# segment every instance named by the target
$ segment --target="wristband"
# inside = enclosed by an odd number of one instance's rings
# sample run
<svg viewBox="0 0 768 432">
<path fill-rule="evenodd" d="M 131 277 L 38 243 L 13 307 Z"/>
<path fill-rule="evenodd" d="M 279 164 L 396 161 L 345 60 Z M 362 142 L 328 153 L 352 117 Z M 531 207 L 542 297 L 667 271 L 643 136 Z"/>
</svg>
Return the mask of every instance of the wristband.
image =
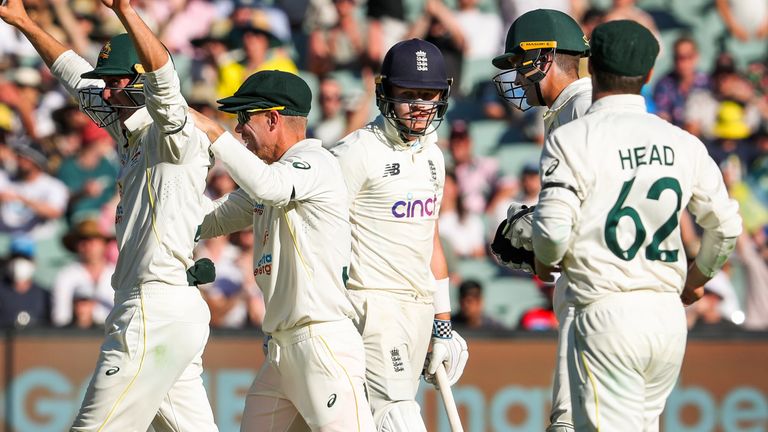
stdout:
<svg viewBox="0 0 768 432">
<path fill-rule="evenodd" d="M 433 305 L 435 314 L 444 313 L 450 313 L 451 311 L 450 298 L 449 281 L 448 277 L 443 279 L 437 280 L 436 279 L 435 284 L 436 289 L 433 296 Z"/>
<path fill-rule="evenodd" d="M 445 320 L 435 319 L 433 323 L 432 337 L 442 339 L 452 339 L 452 325 L 450 320 Z"/>
</svg>

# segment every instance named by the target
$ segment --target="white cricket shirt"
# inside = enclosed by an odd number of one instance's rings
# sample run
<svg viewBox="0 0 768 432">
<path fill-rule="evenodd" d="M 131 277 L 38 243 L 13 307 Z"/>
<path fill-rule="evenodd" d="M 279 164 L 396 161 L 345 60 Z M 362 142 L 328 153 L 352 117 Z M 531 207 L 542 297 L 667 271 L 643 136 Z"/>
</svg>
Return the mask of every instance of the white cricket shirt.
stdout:
<svg viewBox="0 0 768 432">
<path fill-rule="evenodd" d="M 547 265 L 561 263 L 569 281 L 567 300 L 574 305 L 588 304 L 612 293 L 639 290 L 680 293 L 685 280 L 687 268 L 679 227 L 680 212 L 686 207 L 704 230 L 701 252 L 697 258 L 697 265 L 707 274 L 722 265 L 742 228 L 737 203 L 728 197 L 720 171 L 699 139 L 681 129 L 647 112 L 643 98 L 638 95 L 615 95 L 602 98 L 593 104 L 585 116 L 559 128 L 546 141 L 541 160 L 542 190 L 534 218 L 534 248 L 537 258 Z"/>
<path fill-rule="evenodd" d="M 347 136 L 331 150 L 337 157 L 345 177 L 347 187 L 350 217 L 352 225 L 352 258 L 347 288 L 352 289 L 371 289 L 393 291 L 409 295 L 432 297 L 435 283 L 430 268 L 435 228 L 443 192 L 445 169 L 443 154 L 437 145 L 437 136 L 434 131 L 422 137 L 410 146 L 403 145 L 397 131 L 380 115 L 371 123 Z"/>
<path fill-rule="evenodd" d="M 252 225 L 255 238 L 254 249 L 254 273 L 256 281 L 264 295 L 266 310 L 262 328 L 267 333 L 290 329 L 304 324 L 342 320 L 353 315 L 352 307 L 346 296 L 344 277 L 349 264 L 350 248 L 350 230 L 344 181 L 337 160 L 315 139 L 306 139 L 295 144 L 276 162 L 268 166 L 229 133 L 225 133 L 212 144 L 212 150 L 241 188 L 215 202 L 216 208 L 204 218 L 200 236 L 208 238 L 244 229 Z"/>
<path fill-rule="evenodd" d="M 156 71 L 146 73 L 144 89 L 146 104 L 125 121 L 124 130 L 117 121 L 105 128 L 115 140 L 120 159 L 117 187 L 120 200 L 118 204 L 115 223 L 119 254 L 111 284 L 116 290 L 133 289 L 143 284 L 156 283 L 178 286 L 187 286 L 186 271 L 193 263 L 194 235 L 205 213 L 203 196 L 207 172 L 211 162 L 208 151 L 210 143 L 205 134 L 196 128 L 180 91 L 179 79 L 170 58 L 167 63 Z M 56 59 L 51 69 L 73 97 L 78 98 L 78 89 L 86 87 L 104 87 L 103 80 L 80 79 L 81 74 L 93 70 L 91 65 L 72 51 L 67 51 Z"/>
</svg>

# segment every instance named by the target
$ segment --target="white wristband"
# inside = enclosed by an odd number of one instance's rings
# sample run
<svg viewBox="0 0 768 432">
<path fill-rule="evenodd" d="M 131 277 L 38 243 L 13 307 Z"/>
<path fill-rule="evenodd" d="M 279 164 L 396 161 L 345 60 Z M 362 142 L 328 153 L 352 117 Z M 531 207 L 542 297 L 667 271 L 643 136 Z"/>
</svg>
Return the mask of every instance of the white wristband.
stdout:
<svg viewBox="0 0 768 432">
<path fill-rule="evenodd" d="M 449 278 L 434 281 L 436 289 L 434 294 L 433 301 L 434 310 L 435 314 L 444 313 L 450 313 L 451 311 L 449 287 Z"/>
</svg>

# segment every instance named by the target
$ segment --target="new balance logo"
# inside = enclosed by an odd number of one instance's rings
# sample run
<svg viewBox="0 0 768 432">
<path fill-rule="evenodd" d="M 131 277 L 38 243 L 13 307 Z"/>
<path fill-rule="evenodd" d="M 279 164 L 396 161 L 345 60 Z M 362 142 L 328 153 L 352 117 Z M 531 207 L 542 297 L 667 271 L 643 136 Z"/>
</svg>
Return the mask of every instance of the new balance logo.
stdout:
<svg viewBox="0 0 768 432">
<path fill-rule="evenodd" d="M 385 165 L 384 173 L 383 177 L 394 176 L 399 175 L 400 173 L 400 164 L 398 163 L 393 163 L 389 164 Z"/>
</svg>

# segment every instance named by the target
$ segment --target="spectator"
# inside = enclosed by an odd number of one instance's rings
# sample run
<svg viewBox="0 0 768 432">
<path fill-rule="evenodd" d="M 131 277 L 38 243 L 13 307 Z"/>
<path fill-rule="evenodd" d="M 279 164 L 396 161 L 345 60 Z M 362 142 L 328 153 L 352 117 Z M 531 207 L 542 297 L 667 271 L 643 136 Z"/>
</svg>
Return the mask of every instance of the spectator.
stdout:
<svg viewBox="0 0 768 432">
<path fill-rule="evenodd" d="M 539 173 L 538 164 L 534 163 L 526 163 L 521 170 L 520 179 L 520 194 L 517 198 L 516 201 L 529 206 L 534 206 L 538 201 L 539 192 L 541 191 L 541 183 Z"/>
<path fill-rule="evenodd" d="M 366 33 L 365 24 L 358 13 L 357 0 L 333 0 L 337 18 L 336 22 L 331 26 L 314 30 L 309 36 L 308 59 L 308 69 L 317 75 L 321 76 L 333 71 L 343 70 L 358 73 L 365 63 L 367 43 L 365 39 Z"/>
<path fill-rule="evenodd" d="M 466 42 L 463 31 L 456 18 L 455 13 L 440 0 L 427 0 L 424 4 L 424 11 L 414 22 L 405 38 L 420 38 L 432 43 L 439 48 L 443 55 L 448 76 L 453 78 L 453 89 L 461 89 L 462 64 L 466 47 Z"/>
<path fill-rule="evenodd" d="M 116 192 L 115 178 L 119 172 L 115 162 L 104 154 L 104 147 L 112 148 L 114 142 L 107 132 L 89 120 L 81 132 L 81 143 L 77 152 L 73 155 L 64 159 L 59 168 L 57 176 L 69 189 L 69 200 L 67 214 L 69 221 L 74 223 L 85 218 L 96 217 L 103 206 L 115 196 Z"/>
<path fill-rule="evenodd" d="M 631 20 L 640 24 L 650 30 L 660 44 L 661 46 L 661 39 L 659 31 L 651 15 L 636 6 L 637 0 L 612 0 L 612 6 L 606 13 L 604 17 L 604 22 L 618 20 Z"/>
<path fill-rule="evenodd" d="M 758 39 L 765 39 L 768 35 L 768 2 L 764 0 L 715 0 L 716 7 L 727 28 L 731 35 L 742 42 L 746 42 L 753 38 Z"/>
<path fill-rule="evenodd" d="M 727 297 L 736 295 L 732 292 L 733 288 L 728 278 L 727 274 L 722 271 L 704 285 L 704 295 L 700 300 L 686 309 L 689 330 L 695 332 L 707 332 L 736 330 L 741 328 L 723 314 L 723 302 Z"/>
<path fill-rule="evenodd" d="M 23 328 L 28 326 L 43 325 L 48 324 L 49 304 L 48 292 L 39 286 L 32 280 L 35 270 L 34 257 L 35 253 L 35 243 L 30 237 L 15 237 L 11 243 L 9 260 L 4 264 L 5 268 L 0 279 L 0 328 Z"/>
<path fill-rule="evenodd" d="M 750 234 L 745 230 L 737 241 L 736 253 L 743 264 L 746 275 L 746 297 L 745 301 L 746 309 L 744 328 L 755 331 L 768 331 L 768 225 Z"/>
<path fill-rule="evenodd" d="M 459 287 L 459 311 L 450 317 L 452 322 L 455 326 L 474 330 L 487 329 L 503 329 L 506 327 L 487 315 L 484 311 L 483 286 L 475 280 L 465 280 Z"/>
<path fill-rule="evenodd" d="M 114 291 L 111 284 L 111 280 L 116 266 L 107 260 L 107 250 L 108 238 L 94 219 L 85 219 L 74 226 L 63 238 L 64 247 L 77 255 L 77 260 L 61 269 L 57 275 L 52 290 L 52 308 L 51 321 L 54 326 L 60 327 L 89 321 L 102 326 L 113 307 L 114 301 Z M 84 317 L 73 316 L 74 299 L 77 295 L 90 299 L 93 304 L 89 307 L 93 316 L 88 320 Z M 80 305 L 84 310 L 87 306 Z"/>
<path fill-rule="evenodd" d="M 465 54 L 465 58 L 469 60 L 480 59 L 489 59 L 495 57 L 502 49 L 504 36 L 501 19 L 498 14 L 488 13 L 482 12 L 478 7 L 478 0 L 458 0 L 458 10 L 455 14 L 455 18 L 463 32 L 463 35 L 466 43 Z"/>
<path fill-rule="evenodd" d="M 699 55 L 697 45 L 691 37 L 683 36 L 676 41 L 673 48 L 674 64 L 674 70 L 660 80 L 656 85 L 653 95 L 657 115 L 678 126 L 685 127 L 685 107 L 687 98 L 691 92 L 699 89 L 707 90 L 710 85 L 708 76 L 704 73 L 697 70 Z"/>
<path fill-rule="evenodd" d="M 70 327 L 81 329 L 87 329 L 98 328 L 104 324 L 94 322 L 94 311 L 98 306 L 98 304 L 94 298 L 93 293 L 86 288 L 81 286 L 74 293 L 72 300 L 73 319 L 69 326 Z"/>
<path fill-rule="evenodd" d="M 536 276 L 532 276 L 534 281 L 541 294 L 546 298 L 547 303 L 541 307 L 537 306 L 524 312 L 519 321 L 518 328 L 527 331 L 558 331 L 558 322 L 557 317 L 554 311 L 553 300 L 555 287 L 555 283 L 551 282 L 545 282 Z"/>
<path fill-rule="evenodd" d="M 347 128 L 342 96 L 342 89 L 338 81 L 329 76 L 320 79 L 318 97 L 320 104 L 321 117 L 313 132 L 314 137 L 320 139 L 325 147 L 329 147 L 335 145 L 338 140 L 344 136 Z"/>
<path fill-rule="evenodd" d="M 45 172 L 47 160 L 40 146 L 34 143 L 26 145 L 20 145 L 13 147 L 16 155 L 17 173 L 16 178 L 11 180 L 8 185 L 0 189 L 0 233 L 28 234 L 36 240 L 52 236 L 55 228 L 53 222 L 64 214 L 68 197 L 67 187 L 60 181 Z"/>
<path fill-rule="evenodd" d="M 18 97 L 33 108 L 34 130 L 26 129 L 31 138 L 37 140 L 51 136 L 55 131 L 55 125 L 52 119 L 52 113 L 57 109 L 63 107 L 66 103 L 66 99 L 61 93 L 54 91 L 47 91 L 41 74 L 36 68 L 30 67 L 20 67 L 15 70 L 12 75 L 11 80 L 17 87 Z"/>
<path fill-rule="evenodd" d="M 455 254 L 460 257 L 480 258 L 486 256 L 485 229 L 482 219 L 479 214 L 469 212 L 464 205 L 464 201 L 457 187 L 456 177 L 451 173 L 447 172 L 445 178 L 442 203 L 439 212 L 439 228 L 440 236 L 447 241 Z"/>
<path fill-rule="evenodd" d="M 211 311 L 211 326 L 219 328 L 239 328 L 244 326 L 248 319 L 248 295 L 242 274 L 237 264 L 240 250 L 228 242 L 226 235 L 207 239 L 199 244 L 196 258 L 206 257 L 212 260 L 216 267 L 216 278 L 214 282 L 200 286 L 204 297 Z"/>
<path fill-rule="evenodd" d="M 461 120 L 457 120 L 451 123 L 451 130 L 449 140 L 449 149 L 453 163 L 453 169 L 460 193 L 466 209 L 469 213 L 479 215 L 484 213 L 488 203 L 495 192 L 497 184 L 500 181 L 498 163 L 495 159 L 476 156 L 473 152 L 473 144 L 467 123 Z"/>
<path fill-rule="evenodd" d="M 405 12 L 403 0 L 367 0 L 366 16 L 368 20 L 368 51 L 367 56 L 371 65 L 380 65 L 386 52 L 399 41 L 404 40 L 408 30 L 408 26 L 405 19 Z"/>
</svg>

